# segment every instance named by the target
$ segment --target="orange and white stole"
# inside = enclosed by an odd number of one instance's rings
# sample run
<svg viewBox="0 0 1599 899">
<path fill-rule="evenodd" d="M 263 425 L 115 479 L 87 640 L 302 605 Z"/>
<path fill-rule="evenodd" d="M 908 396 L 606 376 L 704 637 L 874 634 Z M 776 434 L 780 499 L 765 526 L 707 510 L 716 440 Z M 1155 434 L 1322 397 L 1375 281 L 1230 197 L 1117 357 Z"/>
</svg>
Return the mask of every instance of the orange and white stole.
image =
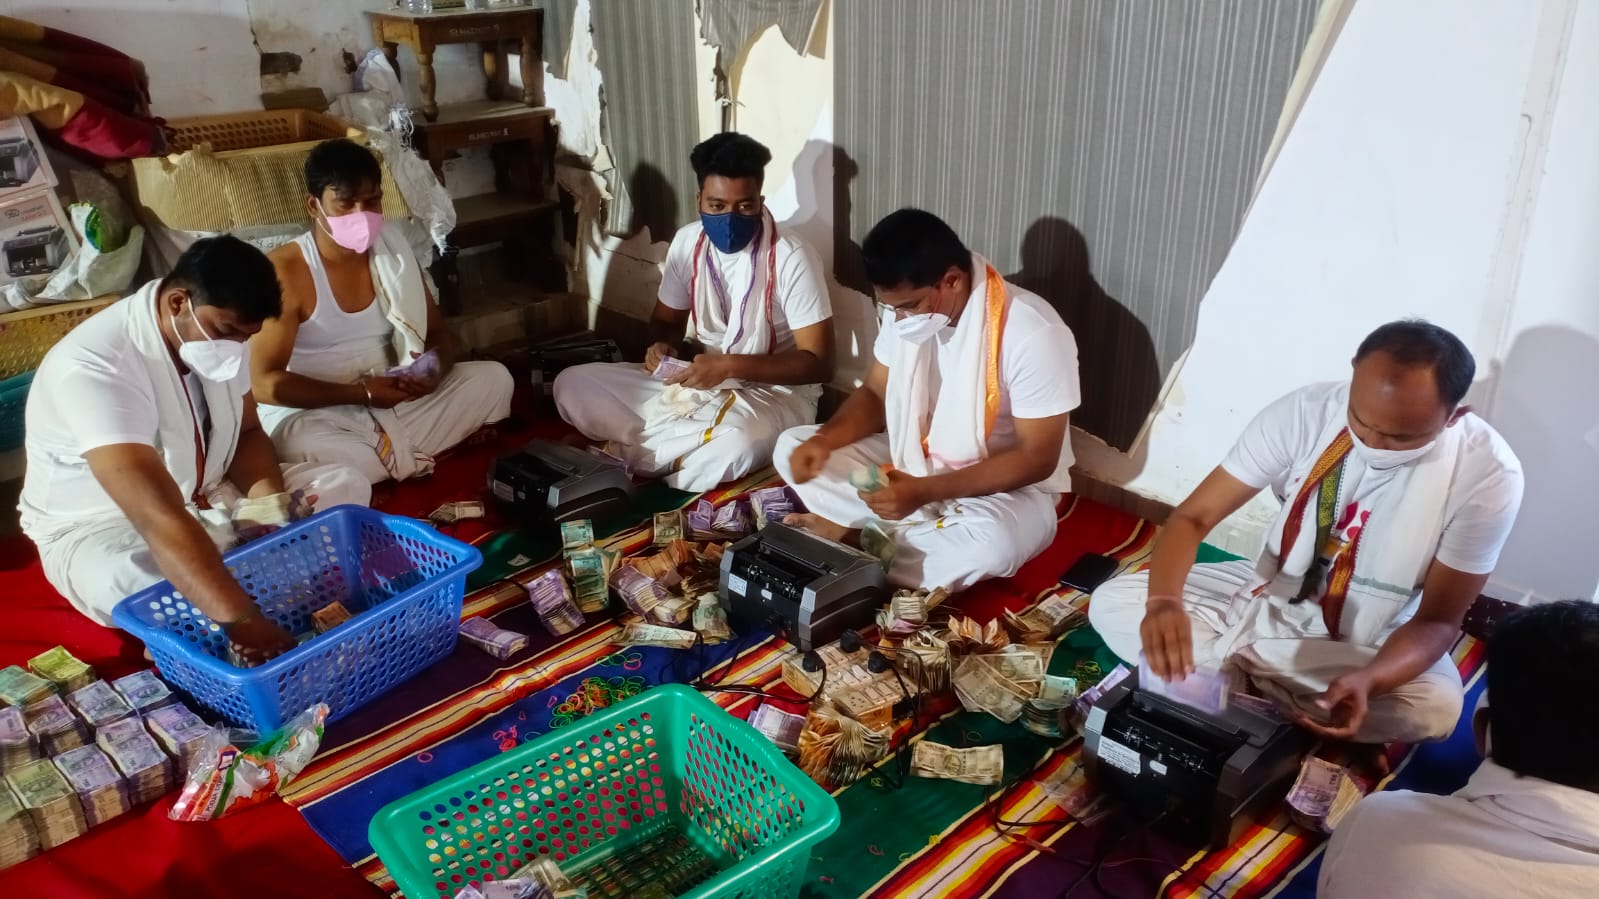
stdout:
<svg viewBox="0 0 1599 899">
<path fill-rule="evenodd" d="M 1340 503 L 1342 478 L 1345 464 L 1354 445 L 1348 428 L 1343 428 L 1323 451 L 1300 486 L 1284 523 L 1276 565 L 1278 572 L 1282 569 L 1298 541 L 1312 497 L 1316 498 L 1315 512 L 1316 528 L 1313 557 L 1298 593 L 1291 601 L 1296 603 L 1311 598 L 1321 585 L 1327 560 L 1331 559 L 1331 569 L 1326 578 L 1326 589 L 1320 601 L 1325 628 L 1334 639 L 1341 639 L 1340 623 L 1364 527 L 1358 528 L 1350 541 L 1344 542 L 1338 536 L 1343 524 Z"/>
</svg>

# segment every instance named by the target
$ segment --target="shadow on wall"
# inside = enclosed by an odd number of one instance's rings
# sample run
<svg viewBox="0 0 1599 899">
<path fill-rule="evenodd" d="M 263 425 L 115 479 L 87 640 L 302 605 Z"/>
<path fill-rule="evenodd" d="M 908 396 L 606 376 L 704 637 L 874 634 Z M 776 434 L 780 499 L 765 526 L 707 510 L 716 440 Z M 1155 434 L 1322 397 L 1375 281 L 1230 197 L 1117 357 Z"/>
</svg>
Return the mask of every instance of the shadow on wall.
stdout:
<svg viewBox="0 0 1599 899">
<path fill-rule="evenodd" d="M 635 168 L 626 186 L 633 205 L 623 244 L 610 254 L 600 291 L 601 302 L 595 312 L 594 330 L 615 339 L 627 359 L 642 359 L 647 344 L 648 322 L 653 310 L 660 279 L 659 264 L 649 260 L 655 256 L 654 244 L 671 240 L 680 224 L 679 202 L 675 190 L 662 171 L 645 162 Z M 623 247 L 637 244 L 637 252 L 630 252 Z"/>
<path fill-rule="evenodd" d="M 1021 269 L 1006 279 L 1046 299 L 1071 329 L 1077 342 L 1083 403 L 1072 417 L 1072 423 L 1124 451 L 1131 446 L 1158 397 L 1162 381 L 1153 342 L 1145 325 L 1128 309 L 1108 295 L 1092 275 L 1087 240 L 1078 228 L 1064 219 L 1044 216 L 1034 221 L 1025 232 L 1021 248 Z"/>
<path fill-rule="evenodd" d="M 836 352 L 841 382 L 863 376 L 877 330 L 870 285 L 866 283 L 859 247 L 853 240 L 851 185 L 859 173 L 859 164 L 842 148 L 825 140 L 811 140 L 806 143 L 792 166 L 797 209 L 782 225 L 816 251 L 832 277 L 830 295 L 833 305 Z"/>
<path fill-rule="evenodd" d="M 1525 476 L 1525 492 L 1516 525 L 1501 555 L 1495 577 L 1507 586 L 1533 590 L 1545 598 L 1594 597 L 1599 586 L 1599 558 L 1592 550 L 1592 527 L 1581 524 L 1599 504 L 1599 393 L 1590 388 L 1599 382 L 1599 342 L 1589 335 L 1566 327 L 1542 326 L 1520 332 L 1494 375 L 1494 382 L 1473 388 L 1476 396 L 1493 396 L 1491 422 L 1519 456 Z"/>
</svg>

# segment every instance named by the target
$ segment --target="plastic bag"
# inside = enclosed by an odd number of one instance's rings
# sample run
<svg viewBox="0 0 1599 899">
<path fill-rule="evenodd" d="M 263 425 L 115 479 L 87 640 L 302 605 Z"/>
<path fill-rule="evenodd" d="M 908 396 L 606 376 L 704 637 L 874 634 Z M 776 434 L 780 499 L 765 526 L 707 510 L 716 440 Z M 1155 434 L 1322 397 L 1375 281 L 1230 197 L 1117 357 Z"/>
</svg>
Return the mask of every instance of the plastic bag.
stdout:
<svg viewBox="0 0 1599 899">
<path fill-rule="evenodd" d="M 240 750 L 229 738 L 229 731 L 215 727 L 191 764 L 183 791 L 170 812 L 170 818 L 179 821 L 201 821 L 210 820 L 268 799 L 280 788 L 290 783 L 307 765 L 319 748 L 329 707 L 325 704 L 318 704 L 303 712 L 248 750 Z"/>
</svg>

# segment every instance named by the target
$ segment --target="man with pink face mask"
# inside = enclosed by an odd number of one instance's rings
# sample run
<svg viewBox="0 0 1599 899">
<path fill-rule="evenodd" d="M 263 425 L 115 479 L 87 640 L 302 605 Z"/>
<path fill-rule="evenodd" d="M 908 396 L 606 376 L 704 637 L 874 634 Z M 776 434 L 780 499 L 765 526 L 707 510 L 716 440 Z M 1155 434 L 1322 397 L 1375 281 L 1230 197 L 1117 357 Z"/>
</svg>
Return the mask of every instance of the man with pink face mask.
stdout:
<svg viewBox="0 0 1599 899">
<path fill-rule="evenodd" d="M 1258 414 L 1223 461 L 1174 511 L 1155 542 L 1149 571 L 1110 580 L 1092 594 L 1090 621 L 1114 652 L 1131 663 L 1144 655 L 1154 676 L 1177 681 L 1198 670 L 1238 669 L 1304 727 L 1328 738 L 1373 743 L 1440 739 L 1452 732 L 1461 710 L 1463 688 L 1449 653 L 1468 610 L 1487 582 L 1515 520 L 1524 487 L 1520 463 L 1500 434 L 1461 404 L 1476 371 L 1471 353 L 1455 335 L 1425 321 L 1398 321 L 1372 331 L 1355 353 L 1351 381 L 1316 384 L 1293 391 Z M 1199 544 L 1211 530 L 1268 487 L 1282 504 L 1256 560 L 1195 565 Z"/>
<path fill-rule="evenodd" d="M 166 578 L 192 603 L 226 631 L 246 659 L 258 662 L 294 646 L 293 639 L 259 610 L 225 567 L 220 552 L 261 529 L 234 516 L 243 497 L 283 499 L 293 518 L 317 508 L 369 502 L 371 486 L 353 470 L 333 465 L 282 465 L 260 424 L 250 387 L 246 339 L 280 310 L 280 290 L 263 253 L 234 237 L 199 240 L 180 257 L 170 275 L 117 302 L 69 333 L 47 354 L 34 379 L 26 413 L 27 473 L 20 504 L 22 528 L 38 546 L 46 577 L 82 614 L 109 626 L 114 606 L 128 595 Z"/>
<path fill-rule="evenodd" d="M 1080 404 L 1076 343 L 1071 331 L 1046 301 L 1005 281 L 985 258 L 968 250 L 948 225 L 927 211 L 902 208 L 874 226 L 862 243 L 863 262 L 885 316 L 866 381 L 825 425 L 792 428 L 779 438 L 773 462 L 810 511 L 789 520 L 831 539 L 857 544 L 867 523 L 875 523 L 891 542 L 888 578 L 900 586 L 961 590 L 984 578 L 1009 576 L 1051 543 L 1055 533 L 1058 497 L 1070 490 L 1069 413 Z"/>
<path fill-rule="evenodd" d="M 431 472 L 434 456 L 508 414 L 514 382 L 505 367 L 492 361 L 455 362 L 448 328 L 429 288 L 423 268 L 397 224 L 386 223 L 382 214 L 382 168 L 367 148 L 344 139 L 325 142 L 312 150 L 306 162 L 306 210 L 313 223 L 310 231 L 269 255 L 283 287 L 283 314 L 267 322 L 252 340 L 253 384 L 262 404 L 262 420 L 285 460 L 348 464 L 374 483 L 391 478 L 401 480 Z"/>
</svg>

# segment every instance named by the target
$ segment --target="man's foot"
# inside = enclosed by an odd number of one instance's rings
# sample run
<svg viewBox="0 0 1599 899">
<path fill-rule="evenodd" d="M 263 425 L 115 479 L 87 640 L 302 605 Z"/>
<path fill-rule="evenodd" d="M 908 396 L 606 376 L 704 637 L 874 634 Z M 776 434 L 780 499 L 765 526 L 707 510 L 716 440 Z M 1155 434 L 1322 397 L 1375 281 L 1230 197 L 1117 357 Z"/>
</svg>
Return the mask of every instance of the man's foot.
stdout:
<svg viewBox="0 0 1599 899">
<path fill-rule="evenodd" d="M 859 529 L 851 529 L 822 517 L 811 513 L 792 513 L 784 517 L 783 524 L 803 529 L 826 539 L 858 547 L 860 533 Z"/>
</svg>

